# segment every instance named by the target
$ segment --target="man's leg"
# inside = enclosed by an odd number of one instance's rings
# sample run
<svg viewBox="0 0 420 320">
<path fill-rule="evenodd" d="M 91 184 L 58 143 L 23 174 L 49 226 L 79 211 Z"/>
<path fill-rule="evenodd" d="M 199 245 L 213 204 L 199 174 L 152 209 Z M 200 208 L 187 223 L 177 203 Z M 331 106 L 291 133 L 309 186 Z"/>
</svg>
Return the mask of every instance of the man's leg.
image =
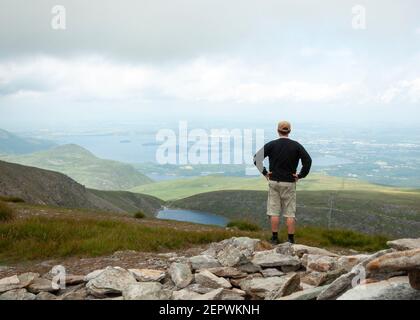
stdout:
<svg viewBox="0 0 420 320">
<path fill-rule="evenodd" d="M 287 229 L 288 233 L 288 240 L 290 243 L 294 243 L 295 225 L 295 218 L 287 217 L 286 220 Z"/>
<path fill-rule="evenodd" d="M 296 183 L 290 184 L 285 184 L 282 188 L 281 196 L 282 202 L 281 206 L 284 210 L 283 214 L 286 219 L 286 222 L 288 234 L 288 242 L 293 243 L 295 242 L 294 238 L 295 230 L 295 225 L 296 203 Z"/>
<path fill-rule="evenodd" d="M 280 197 L 277 186 L 277 182 L 269 181 L 269 185 L 267 205 L 267 214 L 270 218 L 272 232 L 272 236 L 271 241 L 274 245 L 279 243 L 278 237 L 278 233 L 280 218 L 280 209 L 281 211 L 280 202 Z"/>
</svg>

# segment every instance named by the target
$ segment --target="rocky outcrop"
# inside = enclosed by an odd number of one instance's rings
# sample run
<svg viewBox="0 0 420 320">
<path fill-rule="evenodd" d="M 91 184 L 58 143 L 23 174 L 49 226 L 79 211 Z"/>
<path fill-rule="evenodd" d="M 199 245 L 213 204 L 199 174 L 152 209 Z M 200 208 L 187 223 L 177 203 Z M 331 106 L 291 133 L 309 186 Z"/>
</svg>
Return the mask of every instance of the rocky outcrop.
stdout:
<svg viewBox="0 0 420 320">
<path fill-rule="evenodd" d="M 256 239 L 241 237 L 210 244 L 206 250 L 200 254 L 190 257 L 179 257 L 175 254 L 164 253 L 168 263 L 150 268 L 138 268 L 134 265 L 129 269 L 110 267 L 93 271 L 85 275 L 68 275 L 65 279 L 66 288 L 53 284 L 53 274 L 24 273 L 0 279 L 0 299 L 25 300 L 82 300 L 86 299 L 139 300 L 243 300 L 253 299 L 280 300 L 342 300 L 365 299 L 373 300 L 382 299 L 420 299 L 420 248 L 415 248 L 418 239 L 406 239 L 396 240 L 389 243 L 392 248 L 371 254 L 340 255 L 321 248 L 285 243 L 273 247 Z"/>
</svg>

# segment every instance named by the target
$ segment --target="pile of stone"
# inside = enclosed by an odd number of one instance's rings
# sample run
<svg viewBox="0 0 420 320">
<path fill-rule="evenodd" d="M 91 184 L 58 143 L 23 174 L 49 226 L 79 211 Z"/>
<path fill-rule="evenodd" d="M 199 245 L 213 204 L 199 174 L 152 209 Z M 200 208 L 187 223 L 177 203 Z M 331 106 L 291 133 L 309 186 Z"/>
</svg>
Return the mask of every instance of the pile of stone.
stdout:
<svg viewBox="0 0 420 320">
<path fill-rule="evenodd" d="M 52 272 L 42 275 L 35 273 L 26 273 L 0 279 L 0 299 L 43 300 L 82 300 L 86 299 L 133 300 L 276 300 L 387 299 L 420 299 L 420 239 L 402 239 L 389 242 L 389 249 L 370 254 L 339 255 L 324 249 L 302 245 L 285 243 L 272 247 L 259 240 L 245 237 L 237 237 L 209 245 L 208 249 L 199 255 L 191 257 L 178 256 L 174 253 L 170 255 L 171 263 L 168 268 L 156 269 L 125 269 L 118 267 L 110 267 L 92 272 L 86 275 L 67 275 L 65 279 L 66 286 L 60 288 L 53 282 L 54 276 Z"/>
</svg>

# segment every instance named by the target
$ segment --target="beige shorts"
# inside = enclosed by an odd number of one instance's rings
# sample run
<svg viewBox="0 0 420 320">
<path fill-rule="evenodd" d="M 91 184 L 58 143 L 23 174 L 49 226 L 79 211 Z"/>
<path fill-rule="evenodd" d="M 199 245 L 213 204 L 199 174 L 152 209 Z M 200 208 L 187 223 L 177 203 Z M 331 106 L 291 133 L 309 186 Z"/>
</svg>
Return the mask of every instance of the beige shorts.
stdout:
<svg viewBox="0 0 420 320">
<path fill-rule="evenodd" d="M 296 210 L 296 183 L 292 182 L 278 182 L 269 180 L 269 185 L 268 197 L 267 206 L 267 215 L 272 216 L 278 216 L 282 213 L 284 217 L 295 218 Z"/>
</svg>

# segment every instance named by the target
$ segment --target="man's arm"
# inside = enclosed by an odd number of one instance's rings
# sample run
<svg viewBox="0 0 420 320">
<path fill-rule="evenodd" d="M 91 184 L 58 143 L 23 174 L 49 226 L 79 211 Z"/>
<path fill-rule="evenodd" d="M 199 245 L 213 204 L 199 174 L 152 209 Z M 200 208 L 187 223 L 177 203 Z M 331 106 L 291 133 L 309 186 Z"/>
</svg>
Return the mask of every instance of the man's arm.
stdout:
<svg viewBox="0 0 420 320">
<path fill-rule="evenodd" d="M 265 176 L 267 177 L 268 172 L 263 163 L 264 160 L 268 155 L 269 144 L 267 143 L 265 146 L 258 151 L 257 152 L 254 156 L 253 160 L 255 165 L 260 173 Z"/>
<path fill-rule="evenodd" d="M 297 175 L 299 179 L 305 178 L 309 173 L 311 167 L 312 161 L 311 157 L 310 156 L 303 146 L 300 145 L 299 152 L 299 156 L 301 160 L 302 164 L 302 168 L 299 174 Z"/>
</svg>

